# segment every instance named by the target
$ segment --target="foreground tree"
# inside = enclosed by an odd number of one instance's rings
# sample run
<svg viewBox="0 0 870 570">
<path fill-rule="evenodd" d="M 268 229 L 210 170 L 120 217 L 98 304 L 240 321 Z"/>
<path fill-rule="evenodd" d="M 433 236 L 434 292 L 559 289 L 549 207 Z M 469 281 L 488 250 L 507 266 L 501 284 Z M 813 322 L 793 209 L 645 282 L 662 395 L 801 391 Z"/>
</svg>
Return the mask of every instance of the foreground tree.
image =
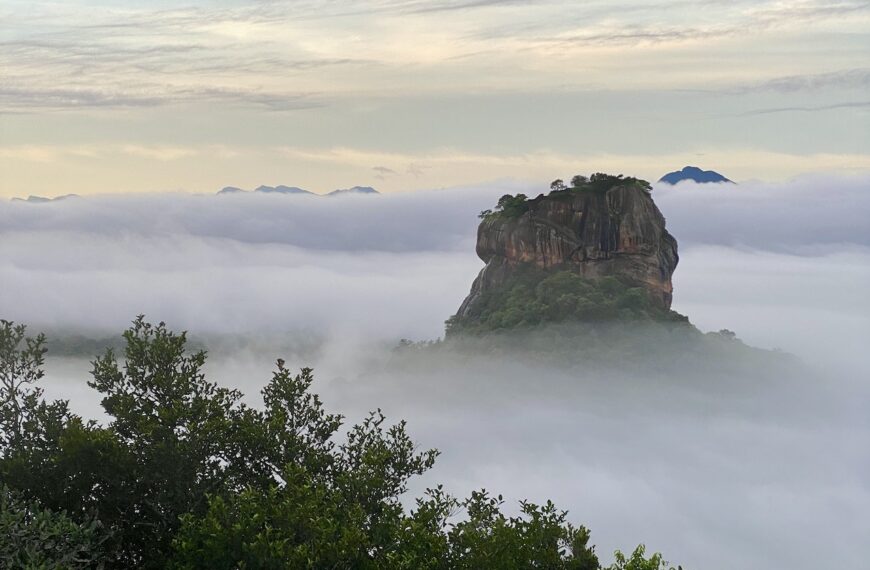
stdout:
<svg viewBox="0 0 870 570">
<path fill-rule="evenodd" d="M 503 514 L 503 501 L 480 490 L 461 502 L 437 487 L 428 491 L 409 512 L 400 502 L 411 479 L 434 466 L 437 450 L 418 451 L 403 422 L 390 425 L 379 410 L 341 434 L 343 417 L 326 412 L 318 396 L 311 391 L 314 376 L 309 368 L 293 375 L 281 360 L 263 392 L 263 406 L 256 410 L 240 404 L 241 393 L 207 382 L 202 371 L 206 356 L 203 351 L 188 352 L 186 336 L 138 318 L 126 333 L 123 363 L 110 350 L 94 361 L 90 386 L 98 391 L 110 421 L 104 426 L 69 413 L 66 402 L 45 403 L 36 382 L 43 376 L 44 338 L 26 339 L 24 327 L 0 320 L 0 484 L 0 563 L 5 567 L 43 568 L 326 569 L 520 569 L 531 568 L 597 570 L 601 568 L 585 527 L 574 527 L 551 502 L 541 506 L 523 502 L 518 516 Z M 646 560 L 642 547 L 628 559 L 620 558 L 610 570 L 660 570 L 661 555 Z"/>
<path fill-rule="evenodd" d="M 6 320 L 0 320 L 0 454 L 5 457 L 45 444 L 47 424 L 62 422 L 68 411 L 65 402 L 44 403 L 42 389 L 36 384 L 44 375 L 45 336 L 41 334 L 34 338 L 26 337 L 26 327 Z"/>
<path fill-rule="evenodd" d="M 227 493 L 235 479 L 247 480 L 239 471 L 247 471 L 244 461 L 246 442 L 236 434 L 246 426 L 247 410 L 238 403 L 242 394 L 207 381 L 202 371 L 206 356 L 204 350 L 186 354 L 186 335 L 170 332 L 162 322 L 155 326 L 138 317 L 124 336 L 126 343 L 123 368 L 111 350 L 94 361 L 91 386 L 103 395 L 102 406 L 111 419 L 108 428 L 123 454 L 114 491 L 122 495 L 109 498 L 121 515 L 111 521 L 123 564 L 145 567 L 164 567 L 163 554 L 168 552 L 182 514 L 205 512 L 207 495 Z"/>
<path fill-rule="evenodd" d="M 99 522 L 92 519 L 83 523 L 76 522 L 65 514 L 46 509 L 37 503 L 26 501 L 6 487 L 1 487 L 0 492 L 0 568 L 79 570 L 104 567 L 105 552 L 102 545 L 106 537 L 101 531 Z"/>
<path fill-rule="evenodd" d="M 665 561 L 660 553 L 654 553 L 648 558 L 645 557 L 645 546 L 641 544 L 634 550 L 630 556 L 627 556 L 620 551 L 615 551 L 615 562 L 605 570 L 682 570 L 681 566 L 676 568 L 670 567 L 668 562 Z"/>
</svg>

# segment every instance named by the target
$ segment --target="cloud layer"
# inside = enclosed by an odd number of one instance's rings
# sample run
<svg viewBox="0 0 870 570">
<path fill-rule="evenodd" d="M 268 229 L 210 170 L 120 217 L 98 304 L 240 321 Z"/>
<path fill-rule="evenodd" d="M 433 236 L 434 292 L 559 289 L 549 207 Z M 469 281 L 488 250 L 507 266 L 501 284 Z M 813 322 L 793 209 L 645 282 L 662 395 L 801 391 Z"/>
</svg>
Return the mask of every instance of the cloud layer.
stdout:
<svg viewBox="0 0 870 570">
<path fill-rule="evenodd" d="M 205 333 L 341 327 L 384 338 L 402 336 L 439 337 L 442 323 L 464 296 L 480 264 L 474 253 L 476 213 L 491 206 L 503 192 L 536 194 L 539 189 L 526 185 L 507 184 L 380 196 L 348 196 L 336 199 L 276 195 L 150 195 L 89 197 L 42 204 L 0 202 L 0 276 L 6 285 L 0 293 L 0 306 L 7 317 L 53 327 L 82 326 L 116 330 L 139 312 Z M 733 283 L 732 295 L 746 287 L 746 303 L 755 292 L 762 295 L 753 304 L 779 306 L 783 300 L 776 291 L 750 289 L 778 281 L 781 271 L 799 273 L 801 280 L 781 281 L 837 290 L 863 278 L 861 263 L 870 247 L 870 231 L 861 213 L 870 209 L 866 177 L 805 177 L 788 183 L 657 187 L 655 197 L 681 247 L 683 258 L 675 277 L 677 307 L 685 300 L 691 317 L 707 322 L 703 314 L 688 307 L 716 307 L 718 282 Z M 807 303 L 808 307 L 849 311 L 847 302 L 857 302 L 856 290 Z"/>
<path fill-rule="evenodd" d="M 294 366 L 313 365 L 327 405 L 355 419 L 379 406 L 392 418 L 405 417 L 420 444 L 444 449 L 438 466 L 420 485 L 442 482 L 460 496 L 484 485 L 509 499 L 554 500 L 578 522 L 589 524 L 604 560 L 613 548 L 629 548 L 641 541 L 687 567 L 707 569 L 857 567 L 864 561 L 863 538 L 870 532 L 866 403 L 870 398 L 865 381 L 870 311 L 865 285 L 870 281 L 870 235 L 859 214 L 870 209 L 867 177 L 806 177 L 782 184 L 656 187 L 654 195 L 680 245 L 681 261 L 675 276 L 675 306 L 705 330 L 731 329 L 751 344 L 795 352 L 803 365 L 786 370 L 737 362 L 723 369 L 712 365 L 636 373 L 512 357 L 397 356 L 391 349 L 399 337 L 433 338 L 441 334 L 443 319 L 455 310 L 482 264 L 473 253 L 477 213 L 508 191 L 536 195 L 536 187 L 505 185 L 379 196 L 311 197 L 258 195 L 200 196 L 180 194 L 90 197 L 42 204 L 0 202 L 0 315 L 46 329 L 117 333 L 139 311 L 210 342 L 209 376 L 256 396 L 278 354 Z M 50 359 L 47 393 L 71 399 L 75 409 L 99 417 L 98 399 L 84 384 L 89 366 L 83 359 Z"/>
</svg>

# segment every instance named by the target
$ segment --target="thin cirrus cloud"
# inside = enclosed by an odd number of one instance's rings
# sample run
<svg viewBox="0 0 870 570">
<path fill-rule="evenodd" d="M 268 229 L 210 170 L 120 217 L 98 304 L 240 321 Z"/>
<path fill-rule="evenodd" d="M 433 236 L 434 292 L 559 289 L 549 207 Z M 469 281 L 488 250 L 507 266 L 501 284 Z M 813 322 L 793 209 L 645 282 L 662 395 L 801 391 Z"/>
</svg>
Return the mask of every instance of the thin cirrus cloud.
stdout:
<svg viewBox="0 0 870 570">
<path fill-rule="evenodd" d="M 766 115 L 778 113 L 788 113 L 795 112 L 806 113 L 828 111 L 842 109 L 862 109 L 870 107 L 870 101 L 853 101 L 851 102 L 844 102 L 825 105 L 813 106 L 806 106 L 778 107 L 754 110 L 743 113 L 743 116 Z"/>
<path fill-rule="evenodd" d="M 143 84 L 138 86 L 136 94 L 126 90 L 116 91 L 90 88 L 84 85 L 62 89 L 28 89 L 12 86 L 0 87 L 0 106 L 19 111 L 30 110 L 56 110 L 85 107 L 94 108 L 123 108 L 152 107 L 182 102 L 192 102 L 242 104 L 274 111 L 288 111 L 322 107 L 325 103 L 312 93 L 263 92 L 259 89 L 243 90 L 222 88 L 181 86 L 170 89 L 163 85 Z"/>
<path fill-rule="evenodd" d="M 806 2 L 786 9 L 778 3 L 745 3 L 727 7 L 715 2 L 688 9 L 708 13 L 700 25 L 680 13 L 686 9 L 682 2 L 664 3 L 653 9 L 644 4 L 629 3 L 619 11 L 624 20 L 614 21 L 612 7 L 593 3 L 585 7 L 558 2 L 532 4 L 464 1 L 460 2 L 382 2 L 337 9 L 334 4 L 321 2 L 279 3 L 261 6 L 205 7 L 156 10 L 135 4 L 96 15 L 73 4 L 58 10 L 36 5 L 34 12 L 10 9 L 10 25 L 15 30 L 4 43 L 3 63 L 11 84 L 19 86 L 5 94 L 6 109 L 39 107 L 40 102 L 48 107 L 123 104 L 172 104 L 184 99 L 198 100 L 206 89 L 195 83 L 213 85 L 222 79 L 236 84 L 236 91 L 248 94 L 251 105 L 259 106 L 258 97 L 280 97 L 287 86 L 266 88 L 276 73 L 303 73 L 302 81 L 314 90 L 328 85 L 322 72 L 333 75 L 332 88 L 340 92 L 369 91 L 400 80 L 400 65 L 444 65 L 444 59 L 431 56 L 432 49 L 448 57 L 469 56 L 485 69 L 501 63 L 498 53 L 515 53 L 521 60 L 542 62 L 551 56 L 549 43 L 568 45 L 628 46 L 640 44 L 670 44 L 757 33 L 770 28 L 782 28 L 821 18 L 850 27 L 849 16 L 865 17 L 868 6 L 859 2 Z M 398 60 L 388 48 L 406 39 L 401 23 L 428 36 L 429 50 L 404 50 Z M 357 66 L 375 74 L 372 85 L 343 83 L 335 66 Z M 329 40 L 330 35 L 348 33 L 354 21 L 374 23 L 372 37 L 354 37 L 344 44 Z M 84 76 L 92 84 L 96 76 L 103 90 L 64 98 Z M 423 29 L 418 17 L 434 15 L 444 21 L 439 32 Z M 454 18 L 467 16 L 479 26 L 468 26 L 469 36 Z M 365 82 L 364 76 L 350 68 L 343 74 Z M 546 83 L 552 85 L 556 73 L 548 72 Z M 30 18 L 41 12 L 40 27 Z M 52 83 L 42 79 L 50 68 Z M 194 83 L 184 91 L 182 80 Z M 162 88 L 168 92 L 164 97 L 155 94 Z M 239 77 L 249 86 L 238 88 Z M 215 89 L 230 90 L 229 84 Z"/>
<path fill-rule="evenodd" d="M 259 178 L 264 171 L 294 184 L 318 188 L 378 184 L 382 191 L 415 190 L 503 179 L 542 180 L 575 163 L 579 169 L 608 169 L 615 160 L 596 167 L 588 157 L 622 157 L 616 168 L 651 178 L 662 173 L 645 170 L 663 156 L 715 155 L 732 176 L 774 179 L 819 170 L 867 168 L 866 51 L 860 35 L 870 21 L 866 2 L 810 0 L 802 2 L 621 2 L 492 2 L 485 0 L 344 2 L 195 3 L 182 7 L 156 7 L 149 2 L 110 3 L 97 13 L 83 3 L 12 2 L 4 5 L 0 65 L 5 70 L 0 105 L 4 127 L 0 148 L 0 195 L 115 192 L 180 189 L 200 192 Z M 63 148 L 192 148 L 184 156 L 169 160 L 161 153 L 120 154 L 138 160 L 96 164 L 92 156 L 56 150 Z M 72 188 L 61 191 L 45 172 L 3 157 L 24 155 L 54 162 L 56 176 Z M 206 150 L 214 147 L 234 148 L 232 164 Z M 774 161 L 735 164 L 733 157 L 754 154 Z M 365 161 L 347 152 L 333 152 L 328 161 L 316 157 L 334 149 L 354 149 Z M 286 162 L 279 156 L 281 148 L 292 149 Z M 381 165 L 399 174 L 372 170 Z"/>
</svg>

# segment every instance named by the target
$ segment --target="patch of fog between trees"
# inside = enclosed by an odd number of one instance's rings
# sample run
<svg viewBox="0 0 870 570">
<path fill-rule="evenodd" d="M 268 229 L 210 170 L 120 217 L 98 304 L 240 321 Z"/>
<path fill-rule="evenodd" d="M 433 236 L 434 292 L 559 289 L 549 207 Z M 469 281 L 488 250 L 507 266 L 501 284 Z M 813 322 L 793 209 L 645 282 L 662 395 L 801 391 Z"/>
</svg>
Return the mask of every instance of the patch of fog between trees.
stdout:
<svg viewBox="0 0 870 570">
<path fill-rule="evenodd" d="M 703 330 L 732 329 L 749 344 L 793 352 L 802 364 L 787 368 L 756 363 L 724 369 L 713 365 L 639 370 L 623 366 L 567 365 L 562 359 L 392 351 L 399 338 L 434 339 L 443 332 L 443 320 L 457 308 L 482 264 L 473 254 L 476 215 L 506 190 L 503 186 L 401 195 L 314 201 L 283 196 L 153 196 L 90 198 L 46 204 L 0 204 L 0 316 L 57 332 L 117 335 L 137 312 L 185 329 L 212 350 L 207 373 L 221 383 L 241 388 L 253 402 L 280 355 L 292 366 L 313 365 L 326 406 L 356 419 L 378 406 L 393 420 L 405 418 L 419 443 L 443 450 L 436 467 L 414 490 L 442 481 L 459 496 L 483 486 L 509 499 L 553 500 L 577 522 L 589 525 L 602 554 L 642 542 L 684 566 L 704 569 L 861 567 L 870 523 L 870 455 L 867 451 L 870 347 L 870 229 L 861 214 L 870 210 L 868 178 L 807 177 L 787 184 L 656 187 L 654 195 L 680 245 L 681 261 L 675 276 L 675 307 Z M 48 361 L 47 393 L 70 399 L 75 410 L 99 418 L 99 399 L 87 386 L 87 358 L 54 356 Z M 663 360 L 681 358 L 681 346 L 660 347 Z M 517 184 L 510 192 L 537 193 Z"/>
</svg>

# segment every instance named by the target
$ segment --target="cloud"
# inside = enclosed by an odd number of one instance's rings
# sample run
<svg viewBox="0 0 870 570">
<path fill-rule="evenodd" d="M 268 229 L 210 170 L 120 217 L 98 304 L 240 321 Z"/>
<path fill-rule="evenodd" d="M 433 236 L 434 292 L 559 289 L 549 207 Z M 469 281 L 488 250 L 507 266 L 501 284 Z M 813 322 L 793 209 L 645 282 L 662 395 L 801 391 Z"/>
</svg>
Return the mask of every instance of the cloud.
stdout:
<svg viewBox="0 0 870 570">
<path fill-rule="evenodd" d="M 389 337 L 397 335 L 439 336 L 443 321 L 462 300 L 480 264 L 474 253 L 478 211 L 488 208 L 505 192 L 536 195 L 537 187 L 516 183 L 367 197 L 349 196 L 339 200 L 252 194 L 218 196 L 174 194 L 90 197 L 48 204 L 0 203 L 0 278 L 6 285 L 0 293 L 0 309 L 17 319 L 70 326 L 99 317 L 101 326 L 118 326 L 142 310 L 186 327 L 223 331 L 323 326 L 350 327 L 367 322 L 365 333 Z M 784 183 L 747 183 L 724 186 L 683 184 L 657 187 L 653 193 L 683 251 L 700 247 L 776 254 L 770 266 L 783 266 L 789 256 L 824 258 L 840 251 L 870 249 L 870 231 L 862 214 L 870 208 L 866 177 L 808 176 Z M 693 267 L 680 264 L 677 278 L 693 275 Z M 173 157 L 171 149 L 154 151 L 167 160 Z M 403 296 L 408 306 L 398 311 L 395 305 Z M 439 283 L 435 303 L 431 283 Z"/>
<path fill-rule="evenodd" d="M 606 47 L 667 46 L 671 47 L 689 42 L 720 40 L 736 37 L 745 37 L 827 20 L 842 21 L 849 17 L 868 12 L 870 5 L 865 2 L 847 2 L 808 1 L 795 4 L 785 4 L 774 2 L 737 3 L 707 2 L 669 2 L 652 5 L 630 4 L 625 7 L 629 17 L 615 21 L 612 7 L 590 21 L 585 13 L 579 18 L 567 18 L 554 29 L 550 27 L 546 36 L 537 35 L 536 40 L 542 44 L 550 43 L 562 46 L 599 46 Z M 688 19 L 679 15 L 679 11 L 696 11 L 697 18 Z M 631 18 L 632 12 L 638 12 L 641 16 L 635 19 Z M 564 29 L 571 23 L 580 29 Z M 721 17 L 709 18 L 710 13 L 718 13 Z"/>
<path fill-rule="evenodd" d="M 231 158 L 241 155 L 241 150 L 221 145 L 201 145 L 193 146 L 126 144 L 111 145 L 91 144 L 81 145 L 27 145 L 0 147 L 0 160 L 38 162 L 55 162 L 67 159 L 112 159 L 121 156 L 127 156 L 154 161 L 174 161 L 207 154 L 221 158 Z"/>
<path fill-rule="evenodd" d="M 141 6 L 107 9 L 99 14 L 70 5 L 53 7 L 38 3 L 24 11 L 10 10 L 9 18 L 16 30 L 1 43 L 0 65 L 4 67 L 4 86 L 0 91 L 0 110 L 7 112 L 33 112 L 83 108 L 141 108 L 202 102 L 224 103 L 278 111 L 305 109 L 323 104 L 312 90 L 290 89 L 291 81 L 279 86 L 265 78 L 282 74 L 301 73 L 328 67 L 362 65 L 367 63 L 355 57 L 320 57 L 292 47 L 259 47 L 247 37 L 228 37 L 223 32 L 230 27 L 277 25 L 291 17 L 285 10 L 279 18 L 256 7 L 229 9 L 198 7 L 157 11 Z"/>
<path fill-rule="evenodd" d="M 861 109 L 870 107 L 870 101 L 855 101 L 851 102 L 844 102 L 824 105 L 810 106 L 802 106 L 780 107 L 753 110 L 741 114 L 741 116 L 752 116 L 791 112 L 816 112 L 843 109 Z"/>
<path fill-rule="evenodd" d="M 496 199 L 497 189 L 457 189 L 451 191 L 371 197 L 346 196 L 333 200 L 303 197 L 246 194 L 237 196 L 153 195 L 89 197 L 70 201 L 70 207 L 26 210 L 17 201 L 0 204 L 0 275 L 6 285 L 0 293 L 0 310 L 12 318 L 64 328 L 80 323 L 86 328 L 116 329 L 138 311 L 200 331 L 284 330 L 314 327 L 348 327 L 355 322 L 381 323 L 367 332 L 377 336 L 437 334 L 441 322 L 455 309 L 479 263 L 474 256 L 473 232 L 477 213 Z M 29 260 L 33 246 L 43 253 Z M 400 297 L 407 310 L 397 310 Z M 441 283 L 437 292 L 430 287 L 433 282 Z"/>
<path fill-rule="evenodd" d="M 862 2 L 804 2 L 784 5 L 776 2 L 622 2 L 616 14 L 612 3 L 455 1 L 401 1 L 393 2 L 278 2 L 236 6 L 196 4 L 182 8 L 157 8 L 138 2 L 96 13 L 79 4 L 13 3 L 7 14 L 11 32 L 0 45 L 0 59 L 5 79 L 0 104 L 5 112 L 166 106 L 207 101 L 264 111 L 301 109 L 346 97 L 351 105 L 363 93 L 392 99 L 400 86 L 404 92 L 463 93 L 486 86 L 493 89 L 520 89 L 515 79 L 518 69 L 544 92 L 566 82 L 566 64 L 584 72 L 568 79 L 568 83 L 593 83 L 625 88 L 644 78 L 624 62 L 588 52 L 590 47 L 621 48 L 641 45 L 671 48 L 716 39 L 768 35 L 825 22 L 825 32 L 849 31 L 866 20 L 867 4 Z M 685 80 L 682 66 L 667 73 L 669 88 L 690 87 L 701 82 Z M 720 75 L 747 76 L 744 60 L 738 69 L 720 57 Z M 696 78 L 710 72 L 706 67 L 694 64 Z M 809 61 L 803 68 L 808 76 L 820 68 Z M 780 62 L 765 58 L 767 74 Z M 841 57 L 842 66 L 859 57 Z M 407 81 L 422 74 L 428 81 Z M 856 51 L 846 45 L 841 52 L 852 54 Z M 705 46 L 706 50 L 728 49 L 722 46 Z M 554 52 L 560 65 L 552 66 Z"/>
<path fill-rule="evenodd" d="M 138 145 L 125 145 L 120 149 L 124 153 L 134 156 L 162 161 L 172 160 L 176 160 L 195 155 L 196 151 L 190 148 L 180 147 L 149 147 Z"/>
<path fill-rule="evenodd" d="M 404 13 L 413 13 L 422 14 L 439 12 L 462 11 L 475 9 L 502 8 L 506 6 L 528 5 L 527 0 L 463 0 L 441 1 L 436 2 L 429 0 L 400 0 L 402 1 L 392 3 L 392 8 Z"/>
<path fill-rule="evenodd" d="M 410 162 L 406 169 L 406 173 L 416 177 L 422 176 L 429 167 L 423 164 L 419 164 L 415 162 Z"/>
<path fill-rule="evenodd" d="M 680 239 L 693 244 L 713 245 L 802 254 L 836 250 L 847 244 L 870 247 L 870 227 L 860 213 L 870 207 L 867 175 L 833 176 L 816 174 L 799 177 L 785 182 L 769 183 L 750 181 L 735 185 L 681 183 L 675 186 L 656 185 L 654 194 L 657 203 L 666 216 L 669 228 Z"/>
<path fill-rule="evenodd" d="M 29 109 L 54 109 L 76 107 L 145 107 L 159 105 L 166 98 L 159 96 L 151 96 L 135 95 L 127 93 L 81 88 L 72 89 L 34 88 L 17 88 L 12 86 L 0 88 L 0 105 L 3 111 L 23 111 Z"/>
<path fill-rule="evenodd" d="M 703 329 L 730 328 L 752 344 L 794 351 L 809 366 L 783 369 L 739 362 L 685 366 L 693 357 L 675 346 L 665 369 L 611 369 L 508 354 L 470 356 L 390 351 L 399 337 L 434 338 L 462 299 L 482 264 L 474 253 L 476 214 L 507 191 L 535 194 L 534 186 L 495 186 L 332 199 L 263 195 L 164 195 L 96 196 L 45 204 L 0 203 L 0 315 L 53 331 L 75 328 L 117 333 L 139 311 L 210 342 L 209 377 L 254 396 L 265 381 L 276 356 L 285 356 L 291 366 L 314 365 L 318 389 L 330 408 L 358 419 L 367 409 L 381 407 L 391 419 L 406 418 L 418 443 L 444 450 L 436 468 L 417 487 L 440 482 L 460 496 L 484 485 L 509 499 L 554 500 L 575 522 L 590 525 L 601 555 L 642 542 L 683 566 L 716 570 L 785 566 L 798 570 L 859 567 L 866 555 L 860 545 L 870 529 L 870 489 L 867 485 L 866 353 L 870 316 L 866 285 L 870 276 L 870 233 L 861 215 L 868 210 L 868 178 L 825 175 L 772 184 L 755 182 L 724 186 L 684 184 L 655 188 L 653 194 L 680 246 L 681 260 L 675 276 L 675 305 Z M 49 395 L 72 398 L 75 410 L 97 413 L 99 400 L 85 385 L 89 364 L 83 359 L 51 359 L 47 378 Z"/>
<path fill-rule="evenodd" d="M 74 108 L 132 108 L 196 102 L 221 102 L 267 109 L 274 111 L 288 111 L 310 109 L 324 106 L 326 102 L 314 93 L 293 93 L 278 91 L 265 92 L 255 88 L 246 90 L 204 86 L 199 87 L 179 86 L 140 83 L 132 90 L 116 90 L 112 87 L 100 89 L 81 87 L 67 89 L 41 88 L 17 88 L 13 86 L 0 88 L 0 111 L 41 111 Z"/>
<path fill-rule="evenodd" d="M 755 84 L 734 88 L 735 92 L 746 92 L 756 90 L 768 90 L 786 93 L 830 88 L 851 89 L 862 89 L 870 87 L 870 69 L 860 68 L 817 74 L 794 75 L 771 78 Z"/>
<path fill-rule="evenodd" d="M 385 180 L 387 176 L 395 175 L 399 173 L 389 168 L 381 166 L 376 166 L 371 169 L 376 173 L 376 178 L 381 180 Z"/>
</svg>

